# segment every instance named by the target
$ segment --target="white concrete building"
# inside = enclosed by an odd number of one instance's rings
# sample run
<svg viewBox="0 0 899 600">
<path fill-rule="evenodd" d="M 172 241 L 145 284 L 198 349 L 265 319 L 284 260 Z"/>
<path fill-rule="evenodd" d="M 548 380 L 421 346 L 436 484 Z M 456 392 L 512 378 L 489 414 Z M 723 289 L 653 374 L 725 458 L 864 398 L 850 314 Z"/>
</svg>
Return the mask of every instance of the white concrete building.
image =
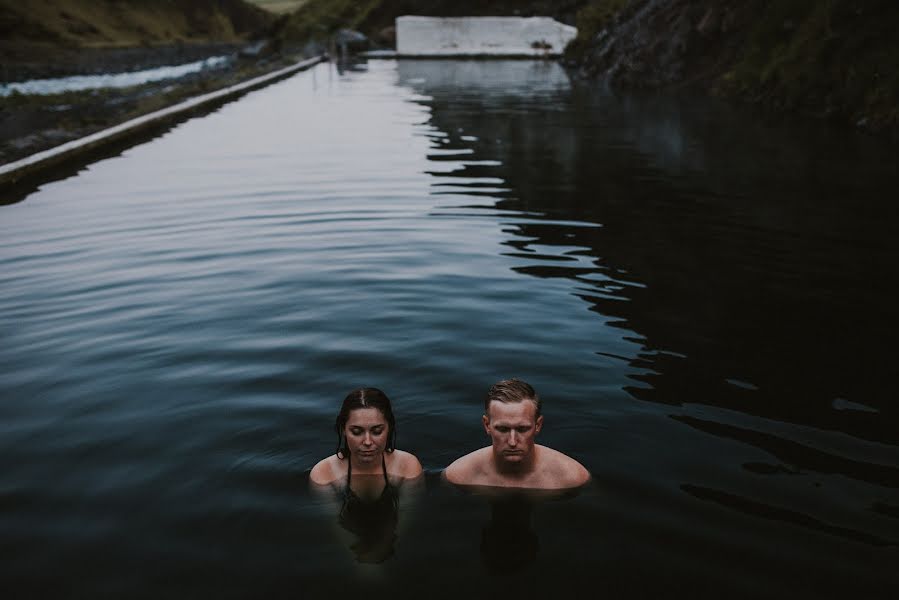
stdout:
<svg viewBox="0 0 899 600">
<path fill-rule="evenodd" d="M 397 54 L 403 56 L 506 56 L 539 57 L 560 55 L 568 43 L 576 37 L 577 29 L 546 17 L 436 17 L 403 16 L 396 18 L 396 34 Z"/>
</svg>

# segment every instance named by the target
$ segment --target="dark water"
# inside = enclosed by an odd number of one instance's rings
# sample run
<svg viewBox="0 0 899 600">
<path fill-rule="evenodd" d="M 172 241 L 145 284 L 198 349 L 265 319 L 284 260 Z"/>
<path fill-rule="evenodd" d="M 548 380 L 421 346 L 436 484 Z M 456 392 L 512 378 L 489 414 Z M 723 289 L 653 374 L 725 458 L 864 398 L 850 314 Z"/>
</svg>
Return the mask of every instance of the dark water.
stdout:
<svg viewBox="0 0 899 600">
<path fill-rule="evenodd" d="M 396 597 L 570 594 L 580 585 L 600 597 L 891 598 L 899 585 L 899 411 L 895 397 L 899 218 L 895 202 L 898 156 L 869 140 L 814 124 L 781 124 L 691 97 L 613 95 L 569 78 L 553 63 L 376 61 L 342 72 L 326 64 L 248 96 L 0 209 L 0 577 L 4 597 L 163 598 L 228 597 L 340 597 L 359 591 Z M 427 470 L 426 487 L 413 506 L 402 508 L 392 557 L 378 565 L 359 564 L 335 525 L 331 507 L 307 492 L 308 470 L 335 447 L 330 429 L 339 399 L 359 384 L 382 387 L 395 400 L 400 447 L 417 453 Z M 492 381 L 513 375 L 528 379 L 546 400 L 543 442 L 577 457 L 594 473 L 594 484 L 575 497 L 528 506 L 491 504 L 442 485 L 438 474 L 453 458 L 487 443 L 479 424 L 481 398 Z"/>
</svg>

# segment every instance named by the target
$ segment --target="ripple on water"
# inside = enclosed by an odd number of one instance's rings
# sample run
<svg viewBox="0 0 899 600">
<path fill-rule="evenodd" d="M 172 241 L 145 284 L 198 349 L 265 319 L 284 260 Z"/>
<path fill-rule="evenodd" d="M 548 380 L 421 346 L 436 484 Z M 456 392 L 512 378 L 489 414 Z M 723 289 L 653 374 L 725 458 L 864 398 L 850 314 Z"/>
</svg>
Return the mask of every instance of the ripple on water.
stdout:
<svg viewBox="0 0 899 600">
<path fill-rule="evenodd" d="M 51 569 L 62 587 L 93 595 L 130 596 L 137 586 L 153 595 L 259 595 L 259 580 L 312 592 L 360 573 L 305 480 L 313 463 L 334 451 L 333 419 L 342 397 L 357 385 L 378 385 L 395 400 L 400 448 L 415 451 L 428 471 L 424 500 L 402 517 L 395 557 L 377 572 L 392 585 L 417 572 L 426 578 L 489 582 L 479 547 L 493 515 L 481 500 L 442 485 L 439 473 L 454 457 L 486 444 L 481 420 L 485 388 L 500 377 L 519 376 L 533 383 L 544 399 L 543 442 L 574 455 L 594 473 L 594 485 L 576 498 L 538 506 L 524 528 L 540 539 L 531 590 L 590 574 L 615 588 L 657 594 L 646 571 L 678 589 L 767 596 L 810 580 L 808 596 L 835 589 L 862 596 L 895 579 L 882 543 L 897 541 L 896 438 L 883 332 L 892 328 L 880 289 L 889 287 L 896 224 L 877 203 L 895 170 L 883 154 L 829 141 L 833 157 L 792 130 L 774 132 L 710 105 L 668 97 L 613 96 L 572 80 L 555 63 L 519 61 L 372 61 L 354 71 L 323 65 L 240 99 L 0 209 L 0 544 L 15 561 L 0 568 L 28 591 Z M 776 164 L 781 156 L 800 163 L 814 148 L 817 183 Z M 852 197 L 865 198 L 880 220 L 853 209 Z M 411 584 L 392 590 L 402 596 L 421 591 Z"/>
</svg>

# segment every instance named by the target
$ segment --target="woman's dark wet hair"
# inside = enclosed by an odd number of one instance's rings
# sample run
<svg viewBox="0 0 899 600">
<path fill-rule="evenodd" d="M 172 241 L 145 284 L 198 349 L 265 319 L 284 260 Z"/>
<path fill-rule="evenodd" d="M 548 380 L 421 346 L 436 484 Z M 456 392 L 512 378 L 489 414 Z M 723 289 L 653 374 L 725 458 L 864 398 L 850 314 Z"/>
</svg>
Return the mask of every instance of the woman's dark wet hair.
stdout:
<svg viewBox="0 0 899 600">
<path fill-rule="evenodd" d="M 344 429 L 352 410 L 364 408 L 377 408 L 384 416 L 388 425 L 388 437 L 385 452 L 392 452 L 396 446 L 396 424 L 390 400 L 384 392 L 376 388 L 367 387 L 354 390 L 345 397 L 335 423 L 335 430 L 338 436 L 337 457 L 343 459 L 349 456 L 349 451 L 344 434 Z"/>
</svg>

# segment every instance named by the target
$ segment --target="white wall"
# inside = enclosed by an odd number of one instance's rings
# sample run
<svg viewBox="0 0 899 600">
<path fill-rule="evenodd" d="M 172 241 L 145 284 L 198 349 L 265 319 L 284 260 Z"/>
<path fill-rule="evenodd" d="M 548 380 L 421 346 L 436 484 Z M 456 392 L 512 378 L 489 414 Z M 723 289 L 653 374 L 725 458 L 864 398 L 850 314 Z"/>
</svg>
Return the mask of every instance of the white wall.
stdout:
<svg viewBox="0 0 899 600">
<path fill-rule="evenodd" d="M 531 56 L 560 55 L 565 47 L 577 34 L 576 28 L 558 22 L 548 17 L 465 17 L 453 18 L 402 16 L 396 19 L 397 53 L 401 55 L 426 56 L 470 55 Z"/>
</svg>

